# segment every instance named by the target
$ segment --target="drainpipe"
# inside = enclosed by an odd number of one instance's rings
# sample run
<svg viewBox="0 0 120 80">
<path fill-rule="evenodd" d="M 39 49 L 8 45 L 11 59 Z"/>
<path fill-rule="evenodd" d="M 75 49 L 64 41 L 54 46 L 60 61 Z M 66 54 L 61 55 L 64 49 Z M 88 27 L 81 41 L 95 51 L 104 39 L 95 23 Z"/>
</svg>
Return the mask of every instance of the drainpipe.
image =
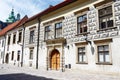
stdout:
<svg viewBox="0 0 120 80">
<path fill-rule="evenodd" d="M 4 63 L 5 51 L 6 40 L 6 36 L 3 37 L 5 38 L 4 45 L 4 52 L 1 54 L 3 54 L 3 58 L 2 62 L 4 65 Z"/>
<path fill-rule="evenodd" d="M 37 37 L 38 35 L 37 42 L 37 48 L 36 61 L 36 69 L 38 69 L 38 60 L 39 48 L 39 41 L 40 29 L 40 19 L 38 17 L 38 33 Z"/>
<path fill-rule="evenodd" d="M 23 67 L 23 61 L 24 49 L 24 44 L 25 32 L 25 27 L 23 23 L 23 38 L 22 42 L 23 40 L 22 45 L 22 49 L 21 62 L 21 67 Z"/>
</svg>

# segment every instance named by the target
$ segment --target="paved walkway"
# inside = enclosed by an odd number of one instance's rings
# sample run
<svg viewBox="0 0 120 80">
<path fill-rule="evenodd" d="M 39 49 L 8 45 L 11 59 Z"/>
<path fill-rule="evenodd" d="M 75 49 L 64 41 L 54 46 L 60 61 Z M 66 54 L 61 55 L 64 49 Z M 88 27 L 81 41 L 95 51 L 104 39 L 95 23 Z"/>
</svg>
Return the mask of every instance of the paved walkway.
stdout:
<svg viewBox="0 0 120 80">
<path fill-rule="evenodd" d="M 18 67 L 5 64 L 0 64 L 0 80 L 120 80 L 120 74 L 116 75 L 100 74 L 91 73 L 78 71 L 68 71 L 64 72 L 58 71 L 47 71 L 38 69 L 38 70 L 30 68 Z"/>
</svg>

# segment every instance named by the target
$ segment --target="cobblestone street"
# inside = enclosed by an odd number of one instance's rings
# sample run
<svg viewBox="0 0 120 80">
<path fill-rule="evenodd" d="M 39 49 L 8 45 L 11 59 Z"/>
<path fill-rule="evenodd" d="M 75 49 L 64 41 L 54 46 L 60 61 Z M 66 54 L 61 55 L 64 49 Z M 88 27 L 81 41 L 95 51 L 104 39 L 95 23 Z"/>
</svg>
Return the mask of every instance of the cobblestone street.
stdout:
<svg viewBox="0 0 120 80">
<path fill-rule="evenodd" d="M 85 72 L 71 71 L 62 72 L 60 71 L 46 71 L 38 69 L 38 70 L 30 68 L 26 68 L 22 67 L 21 69 L 21 67 L 11 66 L 6 64 L 2 65 L 0 63 L 0 80 L 120 80 L 120 76 L 119 74 L 117 75 L 103 74 L 105 75 L 101 74 L 89 73 Z"/>
</svg>

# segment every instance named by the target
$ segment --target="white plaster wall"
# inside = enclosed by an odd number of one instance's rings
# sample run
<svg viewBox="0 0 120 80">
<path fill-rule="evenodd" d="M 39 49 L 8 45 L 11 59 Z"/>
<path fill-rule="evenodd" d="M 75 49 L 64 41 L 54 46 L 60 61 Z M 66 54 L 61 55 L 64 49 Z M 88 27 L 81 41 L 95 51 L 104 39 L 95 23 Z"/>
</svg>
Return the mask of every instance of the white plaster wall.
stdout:
<svg viewBox="0 0 120 80">
<path fill-rule="evenodd" d="M 4 44 L 3 46 L 1 45 L 6 43 L 5 42 L 5 38 L 6 37 L 2 36 L 0 38 L 0 64 L 2 64 L 4 54 Z M 5 43 L 3 43 L 3 42 L 4 42 Z"/>
</svg>

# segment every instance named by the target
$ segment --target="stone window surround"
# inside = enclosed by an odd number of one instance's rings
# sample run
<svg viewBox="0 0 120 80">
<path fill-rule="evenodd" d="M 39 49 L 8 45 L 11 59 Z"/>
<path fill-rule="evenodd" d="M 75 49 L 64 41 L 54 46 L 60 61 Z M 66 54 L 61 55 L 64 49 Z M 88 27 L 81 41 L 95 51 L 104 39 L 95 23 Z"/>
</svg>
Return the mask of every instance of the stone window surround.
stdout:
<svg viewBox="0 0 120 80">
<path fill-rule="evenodd" d="M 102 64 L 103 65 L 112 65 L 112 56 L 111 45 L 112 39 L 104 39 L 106 40 L 102 40 L 94 41 L 95 45 L 95 60 L 96 64 L 101 65 Z M 104 64 L 104 62 L 102 63 L 99 62 L 98 59 L 98 51 L 97 47 L 99 46 L 103 46 L 101 45 L 108 45 L 109 47 L 109 54 L 110 58 L 109 56 L 110 62 L 108 63 L 105 62 Z"/>
<path fill-rule="evenodd" d="M 56 26 L 56 24 L 61 24 L 59 23 L 64 24 L 61 22 L 63 21 L 59 22 L 61 21 L 58 22 L 53 25 L 55 25 L 54 29 L 55 27 L 55 33 L 54 31 L 55 37 L 56 38 L 60 38 L 62 37 L 57 37 L 56 35 L 56 31 L 61 29 L 62 31 L 62 35 L 63 33 L 63 25 L 62 26 L 62 27 L 57 29 Z"/>
<path fill-rule="evenodd" d="M 12 38 L 13 36 L 13 39 L 12 43 L 15 44 L 16 42 L 17 34 L 18 33 L 14 32 Z M 15 42 L 14 39 L 14 34 L 15 36 Z"/>
<path fill-rule="evenodd" d="M 88 60 L 87 51 L 87 45 L 89 45 L 85 42 L 81 43 L 76 43 L 76 64 L 88 64 Z M 78 48 L 82 48 L 80 47 L 85 47 L 85 51 L 86 61 L 84 62 L 78 62 Z"/>
<path fill-rule="evenodd" d="M 8 34 L 7 37 L 7 41 L 7 45 L 10 45 L 11 44 L 11 34 Z M 8 40 L 9 39 L 10 37 L 10 40 Z"/>
<path fill-rule="evenodd" d="M 35 42 L 31 43 L 30 42 L 30 32 L 33 31 L 34 31 L 34 35 L 35 37 L 35 33 L 36 29 L 35 31 L 36 27 L 37 26 L 33 26 L 29 28 L 29 44 L 33 44 Z M 34 39 L 34 41 L 35 41 L 35 40 Z"/>
<path fill-rule="evenodd" d="M 74 13 L 76 17 L 76 23 L 77 27 L 78 25 L 77 21 L 78 17 L 82 16 L 86 14 L 87 16 L 87 13 L 89 10 L 90 9 L 86 8 L 79 11 L 75 12 Z M 87 34 L 88 30 L 88 28 L 86 33 L 84 33 L 78 34 L 78 30 L 76 26 L 76 30 L 77 34 L 76 32 L 77 35 L 82 35 Z M 88 26 L 87 25 L 87 27 L 88 27 Z"/>
<path fill-rule="evenodd" d="M 23 31 L 22 30 L 18 30 L 18 38 L 17 43 L 23 42 L 22 41 L 23 37 L 22 39 L 23 33 Z M 19 34 L 21 31 L 21 40 L 19 42 Z"/>
<path fill-rule="evenodd" d="M 64 18 L 63 16 L 43 23 L 44 28 L 48 26 L 50 26 L 53 27 L 53 30 L 52 30 L 54 33 L 55 34 L 55 24 L 60 23 L 60 22 L 63 22 Z M 45 40 L 45 29 L 44 29 L 44 40 Z M 63 28 L 62 28 L 62 33 L 63 33 Z M 62 23 L 63 24 L 63 23 Z M 63 27 L 63 26 L 62 27 Z"/>
<path fill-rule="evenodd" d="M 99 11 L 101 9 L 111 6 L 112 6 L 112 10 L 113 14 L 112 15 L 114 18 L 113 13 L 114 14 L 113 10 L 113 5 L 112 5 L 113 3 L 114 2 L 110 2 L 103 4 L 95 8 Z M 99 28 L 99 16 L 96 18 L 98 19 L 98 24 L 97 31 L 101 30 Z M 113 27 L 116 25 L 114 24 L 115 22 L 113 17 Z M 98 14 L 99 15 L 99 12 Z M 108 27 L 108 29 L 109 29 L 109 28 Z M 103 28 L 103 30 L 104 30 L 104 29 Z"/>
<path fill-rule="evenodd" d="M 29 50 L 29 59 L 31 62 L 34 58 L 34 47 L 30 47 Z M 32 57 L 33 57 L 31 60 L 30 56 L 30 52 L 32 49 L 33 53 Z"/>
</svg>

